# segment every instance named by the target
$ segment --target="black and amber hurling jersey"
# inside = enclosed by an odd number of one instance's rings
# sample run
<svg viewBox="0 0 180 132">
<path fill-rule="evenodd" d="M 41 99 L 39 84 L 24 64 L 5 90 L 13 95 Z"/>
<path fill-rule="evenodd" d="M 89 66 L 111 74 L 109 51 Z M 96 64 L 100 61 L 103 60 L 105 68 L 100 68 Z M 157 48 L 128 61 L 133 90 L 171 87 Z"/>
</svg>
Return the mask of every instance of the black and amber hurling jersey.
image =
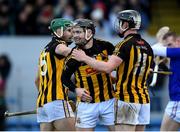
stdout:
<svg viewBox="0 0 180 132">
<path fill-rule="evenodd" d="M 144 40 L 143 40 L 139 34 L 129 34 L 123 41 L 116 45 L 115 50 L 113 54 L 121 58 L 123 61 L 119 66 L 117 69 L 117 78 L 116 91 L 115 96 L 119 99 L 126 102 L 137 103 L 143 104 L 151 102 L 150 101 L 147 85 L 146 83 L 148 75 L 150 71 L 150 66 L 152 65 L 153 59 L 153 52 L 149 44 Z"/>
<path fill-rule="evenodd" d="M 88 90 L 92 99 L 91 103 L 100 102 L 108 100 L 114 97 L 114 91 L 111 78 L 110 75 L 104 72 L 101 72 L 97 71 L 85 63 L 79 62 L 70 57 L 72 55 L 68 56 L 65 62 L 65 65 L 62 77 L 62 80 L 63 84 L 71 90 L 73 91 L 76 88 L 84 88 Z M 87 49 L 83 49 L 87 55 L 88 55 L 98 60 L 107 61 L 108 59 L 108 55 L 112 55 L 114 48 L 114 46 L 110 43 L 105 41 L 94 39 L 93 41 L 93 45 L 91 48 Z M 75 77 L 75 83 L 74 85 L 70 79 L 73 73 L 74 73 Z"/>
<path fill-rule="evenodd" d="M 45 48 L 41 53 L 39 59 L 39 76 L 40 80 L 39 85 L 39 92 L 37 102 L 37 106 L 40 107 L 49 102 L 60 99 L 62 100 L 66 100 L 67 98 L 65 89 L 62 88 L 61 76 L 62 74 L 64 62 L 65 58 L 62 56 L 55 53 L 55 49 L 57 45 L 61 43 L 61 44 L 65 43 L 64 41 L 60 41 L 54 38 L 52 40 Z"/>
</svg>

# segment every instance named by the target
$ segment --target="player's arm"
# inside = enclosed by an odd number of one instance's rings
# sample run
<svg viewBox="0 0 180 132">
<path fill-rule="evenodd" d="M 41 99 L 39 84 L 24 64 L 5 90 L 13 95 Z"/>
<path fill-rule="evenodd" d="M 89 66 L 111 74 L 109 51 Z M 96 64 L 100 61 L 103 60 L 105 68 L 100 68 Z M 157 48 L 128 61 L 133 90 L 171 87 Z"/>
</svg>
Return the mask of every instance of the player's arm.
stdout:
<svg viewBox="0 0 180 132">
<path fill-rule="evenodd" d="M 153 51 L 155 55 L 166 57 L 171 57 L 169 58 L 174 57 L 180 57 L 180 48 L 168 48 L 163 46 L 159 44 L 156 44 L 152 46 Z"/>
<path fill-rule="evenodd" d="M 154 55 L 163 56 L 163 57 L 167 57 L 167 47 L 162 46 L 162 44 L 158 43 L 156 45 L 155 43 L 152 47 Z"/>
<path fill-rule="evenodd" d="M 61 55 L 66 56 L 70 53 L 72 49 L 68 47 L 64 44 L 58 44 L 55 49 L 55 53 Z"/>
<path fill-rule="evenodd" d="M 180 56 L 180 48 L 167 48 L 167 57 L 171 57 L 170 58 L 174 57 L 175 59 L 175 57 L 179 58 Z"/>
<path fill-rule="evenodd" d="M 75 92 L 76 86 L 73 82 L 72 83 L 71 77 L 75 71 L 76 67 L 75 66 L 75 62 L 74 64 L 72 59 L 70 59 L 64 67 L 61 78 L 62 82 L 62 85 L 63 83 L 64 87 L 69 88 L 70 91 Z"/>
<path fill-rule="evenodd" d="M 102 72 L 110 73 L 117 67 L 121 64 L 122 60 L 120 57 L 113 55 L 111 56 L 107 62 L 97 60 L 86 55 L 84 51 L 80 50 L 73 50 L 73 56 L 74 56 L 76 60 L 85 62 L 85 63 L 89 65 L 95 69 L 99 71 L 104 71 Z"/>
<path fill-rule="evenodd" d="M 77 88 L 76 85 L 72 82 L 71 77 L 76 70 L 79 66 L 80 63 L 73 59 L 70 59 L 68 63 L 67 61 L 67 65 L 65 65 L 65 67 L 63 71 L 61 79 L 62 81 L 62 83 L 65 88 L 69 88 L 70 91 L 75 92 L 76 92 L 77 96 L 81 98 L 84 101 L 88 101 L 92 99 L 92 98 L 89 94 L 89 93 L 86 89 L 82 88 Z"/>
</svg>

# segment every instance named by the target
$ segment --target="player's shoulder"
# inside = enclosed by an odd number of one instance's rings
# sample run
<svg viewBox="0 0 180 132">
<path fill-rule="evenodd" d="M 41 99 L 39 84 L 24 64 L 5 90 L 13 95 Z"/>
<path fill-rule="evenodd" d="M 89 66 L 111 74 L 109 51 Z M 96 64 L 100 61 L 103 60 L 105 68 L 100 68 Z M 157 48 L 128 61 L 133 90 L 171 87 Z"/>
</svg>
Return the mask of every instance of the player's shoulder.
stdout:
<svg viewBox="0 0 180 132">
<path fill-rule="evenodd" d="M 113 49 L 114 49 L 114 45 L 108 41 L 101 39 L 94 39 L 95 45 L 101 49 L 110 49 L 108 50 Z"/>
<path fill-rule="evenodd" d="M 110 45 L 114 45 L 112 43 L 106 40 L 101 39 L 97 38 L 94 38 L 96 44 L 105 44 L 108 45 L 106 44 Z"/>
<path fill-rule="evenodd" d="M 66 42 L 65 41 L 56 39 L 56 43 L 58 44 L 62 44 L 66 45 Z"/>
<path fill-rule="evenodd" d="M 132 41 L 133 36 L 130 36 L 128 37 L 116 44 L 116 47 L 121 48 L 119 47 L 127 46 L 131 45 L 133 40 Z"/>
</svg>

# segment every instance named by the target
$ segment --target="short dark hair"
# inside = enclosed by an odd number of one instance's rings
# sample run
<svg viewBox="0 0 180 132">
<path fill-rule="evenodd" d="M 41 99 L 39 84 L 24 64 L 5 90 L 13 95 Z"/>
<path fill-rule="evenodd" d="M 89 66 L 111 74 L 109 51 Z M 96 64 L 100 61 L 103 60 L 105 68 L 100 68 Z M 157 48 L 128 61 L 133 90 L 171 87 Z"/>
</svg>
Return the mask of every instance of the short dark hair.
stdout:
<svg viewBox="0 0 180 132">
<path fill-rule="evenodd" d="M 168 32 L 164 35 L 162 39 L 164 40 L 168 38 L 169 36 L 173 36 L 175 39 L 176 37 L 177 36 L 175 32 L 170 31 Z"/>
</svg>

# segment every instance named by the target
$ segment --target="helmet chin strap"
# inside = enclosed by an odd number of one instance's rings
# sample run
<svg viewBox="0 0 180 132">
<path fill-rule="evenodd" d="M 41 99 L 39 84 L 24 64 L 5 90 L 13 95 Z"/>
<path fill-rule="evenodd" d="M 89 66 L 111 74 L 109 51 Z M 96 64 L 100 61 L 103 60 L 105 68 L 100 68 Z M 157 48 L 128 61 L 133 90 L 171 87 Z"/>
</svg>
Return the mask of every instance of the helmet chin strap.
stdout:
<svg viewBox="0 0 180 132">
<path fill-rule="evenodd" d="M 89 41 L 92 37 L 94 35 L 91 34 L 88 38 L 87 33 L 87 28 L 85 31 L 85 39 L 88 40 L 89 43 Z"/>
<path fill-rule="evenodd" d="M 122 27 L 123 23 L 124 22 L 120 21 L 120 30 L 124 31 L 122 33 L 118 33 L 118 34 L 122 39 L 124 37 L 124 33 L 131 28 L 128 27 L 123 29 Z"/>
<path fill-rule="evenodd" d="M 85 31 L 85 41 L 81 43 L 83 44 L 79 45 L 79 47 L 83 48 L 91 39 L 93 37 L 92 33 L 88 38 L 87 33 L 87 28 Z"/>
<path fill-rule="evenodd" d="M 63 35 L 63 27 L 61 27 L 61 32 L 59 36 L 56 32 L 52 32 L 59 38 L 61 38 Z"/>
</svg>

